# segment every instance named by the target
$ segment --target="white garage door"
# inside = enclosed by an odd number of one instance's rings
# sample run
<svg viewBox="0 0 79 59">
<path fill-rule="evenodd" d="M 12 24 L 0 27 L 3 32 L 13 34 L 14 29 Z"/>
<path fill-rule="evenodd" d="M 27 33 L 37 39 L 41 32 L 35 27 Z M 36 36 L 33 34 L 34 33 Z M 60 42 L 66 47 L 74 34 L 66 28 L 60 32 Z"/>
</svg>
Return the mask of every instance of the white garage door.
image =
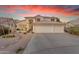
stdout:
<svg viewBox="0 0 79 59">
<path fill-rule="evenodd" d="M 64 31 L 64 30 L 63 26 L 51 25 L 34 25 L 33 28 L 33 32 L 36 33 L 63 33 Z"/>
<path fill-rule="evenodd" d="M 64 33 L 64 25 L 54 25 L 54 33 Z"/>
<path fill-rule="evenodd" d="M 34 29 L 33 29 L 35 33 L 49 33 L 53 32 L 53 30 L 51 26 L 47 26 L 43 25 L 44 26 L 37 25 L 39 26 L 34 26 Z"/>
</svg>

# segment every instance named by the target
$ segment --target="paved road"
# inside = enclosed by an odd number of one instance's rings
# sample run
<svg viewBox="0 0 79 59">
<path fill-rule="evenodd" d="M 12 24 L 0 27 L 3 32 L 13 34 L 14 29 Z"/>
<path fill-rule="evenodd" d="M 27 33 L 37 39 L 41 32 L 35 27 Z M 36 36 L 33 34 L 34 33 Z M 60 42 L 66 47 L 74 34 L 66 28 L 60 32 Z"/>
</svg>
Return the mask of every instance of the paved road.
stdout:
<svg viewBox="0 0 79 59">
<path fill-rule="evenodd" d="M 55 33 L 53 34 L 34 34 L 31 40 L 28 44 L 24 52 L 24 54 L 72 54 L 73 52 L 73 54 L 77 53 L 78 55 L 79 51 L 79 36 L 77 36 L 65 33 Z"/>
</svg>

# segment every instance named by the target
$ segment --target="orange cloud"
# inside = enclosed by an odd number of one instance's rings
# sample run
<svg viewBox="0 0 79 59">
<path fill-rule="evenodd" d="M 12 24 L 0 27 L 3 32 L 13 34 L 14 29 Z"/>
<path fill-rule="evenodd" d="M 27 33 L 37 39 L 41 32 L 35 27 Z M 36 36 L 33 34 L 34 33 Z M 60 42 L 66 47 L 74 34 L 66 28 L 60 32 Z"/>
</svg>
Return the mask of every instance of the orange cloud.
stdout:
<svg viewBox="0 0 79 59">
<path fill-rule="evenodd" d="M 76 12 L 72 11 L 74 12 L 67 12 L 68 9 L 60 7 L 54 7 L 56 6 L 51 7 L 41 6 L 34 5 L 36 6 L 32 5 L 34 6 L 31 5 L 29 6 L 20 6 L 19 9 L 24 10 L 29 10 L 33 12 L 34 13 L 44 13 L 57 14 L 62 14 L 66 16 L 76 15 L 74 13 Z"/>
<path fill-rule="evenodd" d="M 8 8 L 9 10 L 4 11 L 0 11 L 1 12 L 9 13 L 13 13 L 16 12 L 17 8 L 19 10 L 28 10 L 32 12 L 25 14 L 19 14 L 20 16 L 31 15 L 42 13 L 53 14 L 61 14 L 67 16 L 72 16 L 72 15 L 76 16 L 77 15 L 78 17 L 79 13 L 78 15 L 79 11 L 66 11 L 70 9 L 66 8 L 54 6 L 50 7 L 51 6 L 46 6 L 42 5 L 44 6 L 40 5 L 17 5 L 15 6 L 11 5 L 9 6 L 0 6 L 0 8 L 5 7 L 3 8 Z"/>
<path fill-rule="evenodd" d="M 20 6 L 20 9 L 23 10 L 30 10 L 34 12 L 38 12 L 49 13 L 60 13 L 64 11 L 66 9 L 62 8 L 52 7 L 40 6 L 35 6 L 37 5 L 33 6 Z"/>
</svg>

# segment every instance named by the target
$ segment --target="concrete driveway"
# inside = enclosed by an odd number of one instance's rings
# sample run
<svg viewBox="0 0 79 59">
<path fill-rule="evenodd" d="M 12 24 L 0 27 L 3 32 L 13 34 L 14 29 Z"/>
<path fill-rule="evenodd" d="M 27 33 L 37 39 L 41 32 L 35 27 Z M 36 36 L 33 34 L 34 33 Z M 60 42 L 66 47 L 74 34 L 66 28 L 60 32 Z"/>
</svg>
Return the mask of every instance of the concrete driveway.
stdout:
<svg viewBox="0 0 79 59">
<path fill-rule="evenodd" d="M 50 34 L 50 33 L 45 34 L 41 33 L 42 34 L 34 34 L 31 40 L 28 44 L 24 52 L 24 54 L 78 54 L 79 52 L 79 36 L 77 36 L 65 33 L 54 33 Z"/>
</svg>

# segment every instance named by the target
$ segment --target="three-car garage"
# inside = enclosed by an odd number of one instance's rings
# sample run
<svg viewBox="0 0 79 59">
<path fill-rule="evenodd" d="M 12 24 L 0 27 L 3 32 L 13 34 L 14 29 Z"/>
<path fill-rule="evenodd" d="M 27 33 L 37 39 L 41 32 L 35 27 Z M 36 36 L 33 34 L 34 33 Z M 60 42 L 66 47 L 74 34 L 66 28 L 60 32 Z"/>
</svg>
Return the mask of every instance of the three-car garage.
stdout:
<svg viewBox="0 0 79 59">
<path fill-rule="evenodd" d="M 33 32 L 36 33 L 64 33 L 64 25 L 66 24 L 56 23 L 34 23 L 33 26 Z"/>
</svg>

